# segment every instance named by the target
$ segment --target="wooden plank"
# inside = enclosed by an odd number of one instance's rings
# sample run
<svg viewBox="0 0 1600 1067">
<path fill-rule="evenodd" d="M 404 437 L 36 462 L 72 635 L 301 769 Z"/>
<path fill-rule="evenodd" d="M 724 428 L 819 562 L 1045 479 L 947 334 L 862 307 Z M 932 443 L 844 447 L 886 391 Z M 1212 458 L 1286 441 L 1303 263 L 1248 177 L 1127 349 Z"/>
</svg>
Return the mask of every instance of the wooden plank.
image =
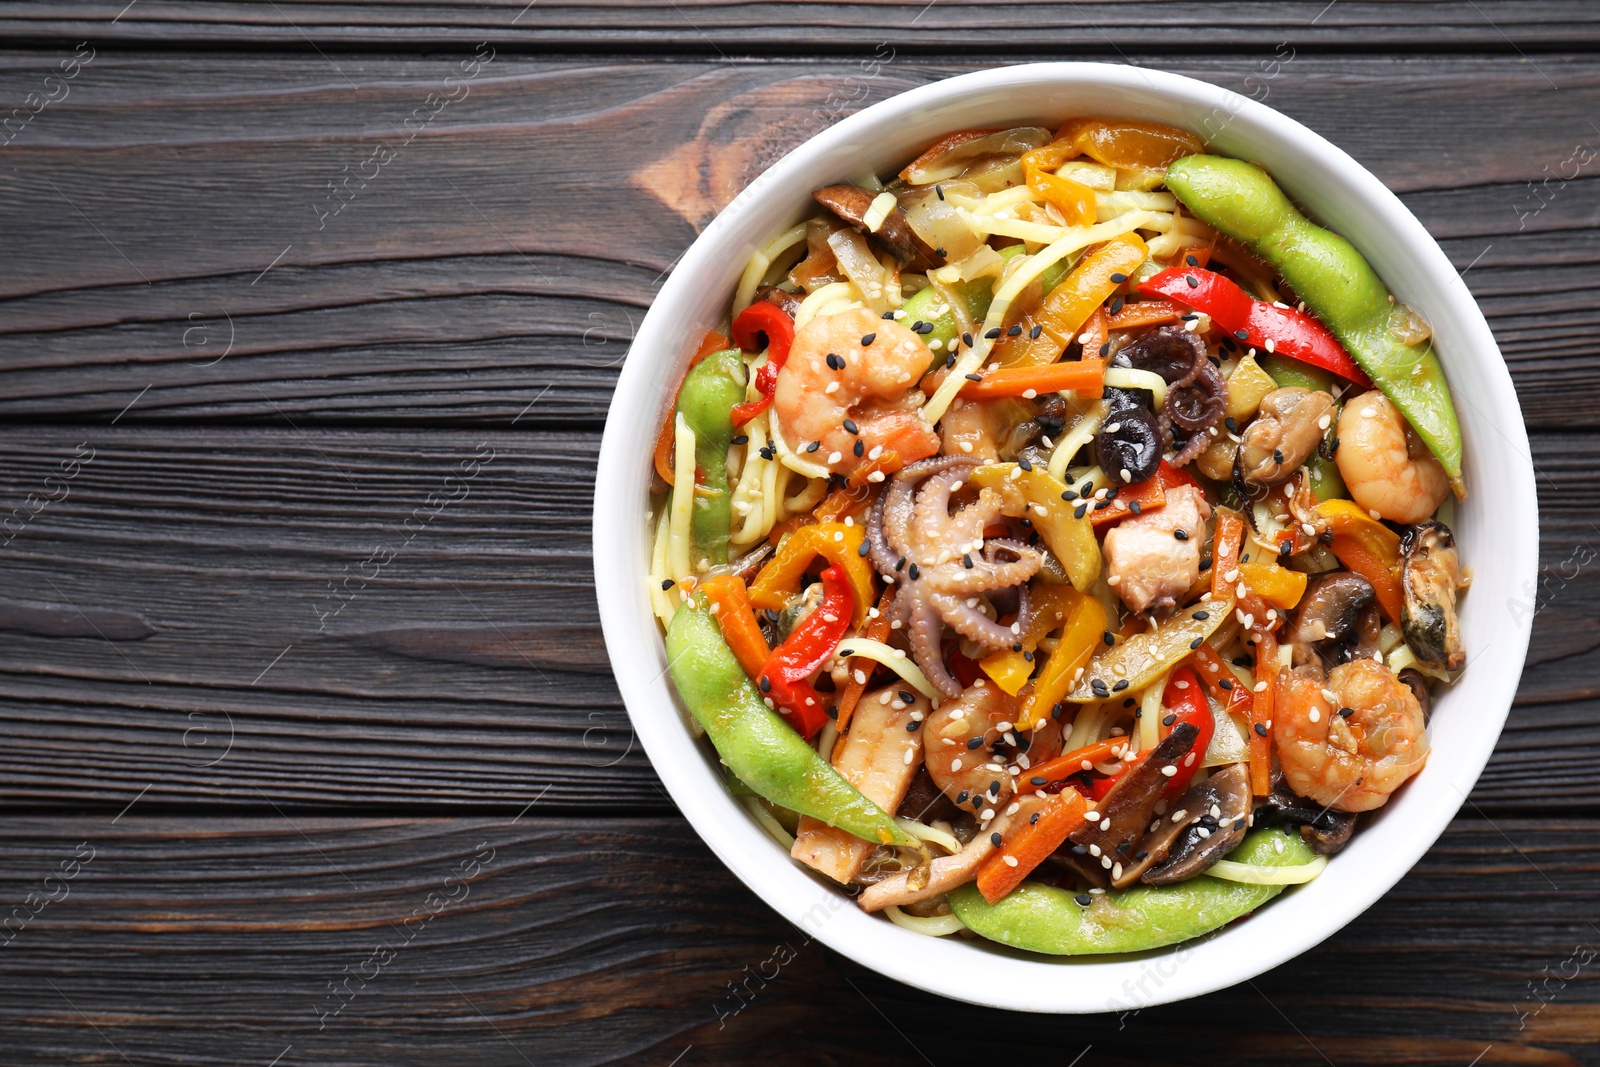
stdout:
<svg viewBox="0 0 1600 1067">
<path fill-rule="evenodd" d="M 601 640 L 592 584 L 589 513 L 598 435 L 587 431 L 379 431 L 128 427 L 19 426 L 0 430 L 0 543 L 7 581 L 0 597 L 0 719 L 7 741 L 0 802 L 118 808 L 148 786 L 147 802 L 243 805 L 491 805 L 512 810 L 539 794 L 546 804 L 591 811 L 671 810 L 628 727 Z M 1505 609 L 1533 628 L 1533 650 L 1518 709 L 1473 800 L 1489 812 L 1600 808 L 1600 727 L 1595 726 L 1600 649 L 1600 579 L 1594 566 L 1600 534 L 1590 519 L 1600 498 L 1600 435 L 1535 435 L 1543 510 L 1544 584 Z"/>
<path fill-rule="evenodd" d="M 0 418 L 111 420 L 139 396 L 123 420 L 508 423 L 541 396 L 520 426 L 599 421 L 629 340 L 661 280 L 700 226 L 765 166 L 849 108 L 992 61 L 947 62 L 899 55 L 869 77 L 859 60 L 810 63 L 600 62 L 496 55 L 467 83 L 445 83 L 471 49 L 425 59 L 342 53 L 306 57 L 247 52 L 213 55 L 100 52 L 72 79 L 70 93 L 9 136 L 0 187 L 14 251 L 0 266 Z M 1259 56 L 1137 58 L 1251 93 L 1341 142 L 1401 194 L 1437 236 L 1482 303 L 1511 366 L 1532 426 L 1600 426 L 1584 388 L 1600 370 L 1595 307 L 1600 185 L 1580 166 L 1576 180 L 1529 186 L 1573 171 L 1578 146 L 1600 144 L 1589 119 L 1600 102 L 1600 58 L 1570 55 L 1511 57 L 1328 56 L 1302 52 L 1272 68 Z M 0 113 L 39 88 L 58 55 L 0 55 Z M 396 129 L 434 92 L 459 94 L 409 143 Z M 126 18 L 166 16 L 145 0 Z"/>
<path fill-rule="evenodd" d="M 1335 6 L 1320 0 L 1212 3 L 1201 8 L 1173 3 L 1128 5 L 1096 0 L 1073 3 L 889 0 L 850 3 L 731 3 L 713 0 L 634 4 L 611 0 L 588 4 L 477 0 L 439 4 L 330 2 L 216 3 L 111 0 L 77 5 L 9 3 L 0 6 L 0 33 L 13 40 L 91 39 L 134 43 L 340 45 L 407 47 L 482 41 L 538 49 L 670 50 L 704 54 L 765 52 L 781 54 L 855 50 L 886 39 L 901 47 L 1045 51 L 1064 47 L 1103 55 L 1119 48 L 1269 48 L 1283 40 L 1321 47 L 1478 48 L 1498 51 L 1542 46 L 1568 48 L 1600 39 L 1594 7 L 1576 0 L 1516 3 L 1500 0 L 1464 5 L 1428 0 L 1399 3 L 1347 0 Z"/>
<path fill-rule="evenodd" d="M 1592 900 L 1600 889 L 1600 854 L 1589 822 L 1457 820 L 1419 866 L 1372 910 L 1318 948 L 1256 980 L 1194 1001 L 1157 1008 L 1118 1014 L 1052 1019 L 963 1006 L 894 984 L 820 947 L 737 884 L 678 818 L 616 819 L 579 827 L 533 810 L 520 819 L 340 820 L 276 815 L 230 819 L 147 816 L 137 808 L 119 817 L 9 817 L 0 833 L 0 898 L 16 918 L 0 962 L 7 1064 L 107 1062 L 213 1064 L 495 1063 L 976 1062 L 1005 1045 L 1064 1064 L 1092 1046 L 1083 1063 L 1408 1064 L 1573 1064 L 1593 1061 L 1600 1038 L 1600 985 L 1593 980 Z M 1145 990 L 1156 990 L 1182 956 L 1152 959 Z"/>
</svg>

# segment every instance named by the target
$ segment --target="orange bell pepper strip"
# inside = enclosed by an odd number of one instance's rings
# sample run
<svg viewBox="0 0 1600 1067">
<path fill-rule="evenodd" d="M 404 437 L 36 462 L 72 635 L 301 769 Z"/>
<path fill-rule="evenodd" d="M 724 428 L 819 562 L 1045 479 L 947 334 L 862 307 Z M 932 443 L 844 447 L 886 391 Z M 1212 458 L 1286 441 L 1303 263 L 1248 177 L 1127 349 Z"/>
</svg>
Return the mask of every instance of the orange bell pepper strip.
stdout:
<svg viewBox="0 0 1600 1067">
<path fill-rule="evenodd" d="M 1107 166 L 1129 169 L 1162 169 L 1181 157 L 1205 153 L 1205 145 L 1196 134 L 1167 125 L 1126 119 L 1079 119 L 1068 122 L 1058 133 L 1057 140 L 1069 140 L 1078 151 Z"/>
<path fill-rule="evenodd" d="M 1041 335 L 1033 339 L 1030 331 L 995 348 L 993 357 L 1005 366 L 1035 366 L 1055 363 L 1069 344 L 1074 341 L 1092 314 L 1117 290 L 1121 287 L 1148 256 L 1148 245 L 1134 233 L 1113 237 L 1085 255 L 1066 277 L 1047 293 L 1034 318 Z"/>
<path fill-rule="evenodd" d="M 672 451 L 675 433 L 675 416 L 677 408 L 677 390 L 675 390 L 673 402 L 670 406 L 658 436 L 653 456 L 653 461 L 656 472 L 669 486 L 675 485 L 672 463 Z M 713 352 L 726 350 L 730 343 L 727 337 L 715 331 L 708 332 L 689 361 L 690 369 Z"/>
<path fill-rule="evenodd" d="M 1016 724 L 1019 729 L 1031 729 L 1036 722 L 1051 715 L 1055 706 L 1073 687 L 1078 671 L 1090 661 L 1106 630 L 1106 612 L 1098 599 L 1072 589 L 1070 599 L 1072 607 L 1053 651 L 1026 696 Z"/>
<path fill-rule="evenodd" d="M 1105 306 L 1101 306 L 1092 313 L 1078 336 L 1084 358 L 1105 358 L 1105 353 L 1101 351 L 1109 338 L 1109 314 Z"/>
<path fill-rule="evenodd" d="M 856 681 L 854 676 L 855 664 L 860 661 L 858 657 L 851 660 L 851 680 L 839 698 L 836 727 L 841 734 L 845 733 L 855 710 L 867 686 L 867 681 Z M 871 618 L 860 634 L 862 638 L 883 642 L 887 640 L 891 626 L 888 616 L 888 607 L 893 598 L 894 592 L 893 588 L 886 588 L 877 605 L 877 616 Z M 837 758 L 844 750 L 844 746 L 835 746 L 834 754 Z M 869 679 L 874 665 L 865 669 L 865 677 Z"/>
<path fill-rule="evenodd" d="M 876 599 L 872 568 L 861 552 L 865 536 L 864 526 L 839 523 L 822 523 L 803 526 L 795 530 L 779 544 L 773 558 L 763 568 L 749 588 L 749 601 L 757 608 L 781 610 L 798 589 L 801 577 L 813 561 L 819 556 L 842 569 L 854 594 L 855 622 L 858 627 L 866 623 L 868 609 Z"/>
<path fill-rule="evenodd" d="M 987 374 L 968 376 L 978 378 L 962 388 L 959 395 L 966 399 L 985 400 L 1003 397 L 1020 397 L 1030 398 L 1050 392 L 1070 391 L 1081 397 L 1098 399 L 1102 396 L 1105 360 L 1085 359 L 1077 361 L 1056 363 L 1043 366 L 1036 365 L 1005 367 Z"/>
<path fill-rule="evenodd" d="M 1096 219 L 1095 191 L 1081 183 L 1054 173 L 1064 162 L 1081 153 L 1068 141 L 1057 141 L 1024 154 L 1022 160 L 1027 186 L 1060 211 L 1068 227 L 1092 225 Z"/>
<path fill-rule="evenodd" d="M 1061 627 L 1070 614 L 1073 601 L 1065 587 L 1053 585 L 1042 585 L 1033 591 L 1033 615 L 1029 627 L 1016 638 L 1016 647 L 992 654 L 980 661 L 980 668 L 1008 695 L 1015 696 L 1029 680 L 1035 666 L 1035 652 L 1040 642 L 1051 632 Z"/>
<path fill-rule="evenodd" d="M 1086 771 L 1085 763 L 1092 765 L 1118 758 L 1126 749 L 1130 739 L 1124 737 L 1113 737 L 1071 751 L 1029 769 L 1026 778 L 1029 785 L 1038 788 Z"/>
<path fill-rule="evenodd" d="M 712 612 L 726 640 L 748 676 L 753 680 L 757 679 L 771 651 L 755 618 L 744 580 L 734 575 L 722 574 L 708 577 L 699 583 L 698 588 L 709 599 Z"/>
<path fill-rule="evenodd" d="M 1283 611 L 1294 608 L 1303 596 L 1308 584 L 1308 576 L 1301 572 L 1282 567 L 1269 559 L 1252 559 L 1239 565 L 1241 577 L 1251 591 L 1260 596 L 1273 607 Z"/>
<path fill-rule="evenodd" d="M 1004 840 L 999 851 L 980 866 L 976 881 L 977 887 L 988 903 L 993 904 L 1008 894 L 1061 845 L 1069 835 L 1084 825 L 1087 808 L 1085 798 L 1075 790 L 1066 790 L 1047 798 L 1040 810 L 1036 821 L 1023 822 Z"/>
<path fill-rule="evenodd" d="M 1256 665 L 1254 675 L 1256 683 L 1250 714 L 1251 730 L 1248 741 L 1252 793 L 1258 797 L 1270 794 L 1271 738 L 1277 668 L 1278 645 L 1274 633 L 1270 630 L 1258 632 L 1255 647 Z"/>
<path fill-rule="evenodd" d="M 1365 578 L 1373 586 L 1381 609 L 1391 622 L 1399 625 L 1404 600 L 1400 582 L 1401 566 L 1398 535 L 1351 501 L 1335 498 L 1317 505 L 1316 514 L 1325 521 L 1332 536 L 1331 550 L 1347 568 Z"/>
</svg>

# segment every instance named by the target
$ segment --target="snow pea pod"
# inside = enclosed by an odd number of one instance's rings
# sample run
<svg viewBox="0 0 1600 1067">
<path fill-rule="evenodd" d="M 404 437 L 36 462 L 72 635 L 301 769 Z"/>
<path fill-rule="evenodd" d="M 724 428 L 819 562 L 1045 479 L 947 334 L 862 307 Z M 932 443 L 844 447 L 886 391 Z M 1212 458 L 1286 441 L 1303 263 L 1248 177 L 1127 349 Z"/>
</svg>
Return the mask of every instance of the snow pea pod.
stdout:
<svg viewBox="0 0 1600 1067">
<path fill-rule="evenodd" d="M 690 369 L 679 392 L 677 408 L 695 434 L 697 476 L 693 500 L 691 530 L 696 562 L 704 561 L 714 565 L 727 563 L 731 513 L 731 496 L 727 468 L 727 456 L 733 432 L 731 408 L 745 398 L 744 363 L 739 349 L 731 349 L 712 353 Z"/>
<path fill-rule="evenodd" d="M 987 904 L 973 883 L 949 892 L 947 900 L 956 916 L 979 936 L 1019 949 L 1058 955 L 1082 955 L 1144 951 L 1182 942 L 1208 933 L 1251 912 L 1280 893 L 1284 886 L 1247 884 L 1203 875 L 1170 885 L 1144 885 L 1094 896 L 1087 906 L 1078 903 L 1071 891 L 1027 881 L 993 905 Z M 1301 837 L 1276 828 L 1253 831 L 1228 858 L 1257 866 L 1277 868 L 1312 863 L 1315 855 Z"/>
<path fill-rule="evenodd" d="M 918 842 L 898 826 L 891 817 L 849 783 L 764 703 L 725 640 L 703 596 L 696 595 L 674 614 L 665 639 L 670 672 L 681 699 L 703 727 L 724 764 L 745 785 L 774 804 L 813 817 L 872 843 L 918 848 Z"/>
<path fill-rule="evenodd" d="M 1405 344 L 1390 326 L 1397 307 L 1388 288 L 1349 241 L 1307 220 L 1262 168 L 1237 159 L 1196 154 L 1176 161 L 1166 171 L 1166 185 L 1195 215 L 1224 234 L 1243 242 L 1273 266 L 1306 305 L 1330 328 L 1374 382 L 1402 412 L 1445 469 L 1459 495 L 1464 492 L 1460 478 L 1462 443 L 1456 414 L 1438 356 L 1430 344 Z"/>
</svg>

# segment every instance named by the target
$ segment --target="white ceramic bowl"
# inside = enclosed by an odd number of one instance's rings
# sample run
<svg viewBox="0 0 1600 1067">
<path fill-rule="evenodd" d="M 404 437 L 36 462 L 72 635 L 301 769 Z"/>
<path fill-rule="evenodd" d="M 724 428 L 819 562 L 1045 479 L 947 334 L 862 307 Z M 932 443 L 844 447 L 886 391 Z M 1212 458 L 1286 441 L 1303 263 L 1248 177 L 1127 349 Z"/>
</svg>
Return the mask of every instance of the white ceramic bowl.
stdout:
<svg viewBox="0 0 1600 1067">
<path fill-rule="evenodd" d="M 612 664 L 637 735 L 677 805 L 713 851 L 749 888 L 810 936 L 885 976 L 959 1000 L 1016 1010 L 1068 1013 L 1122 1010 L 1192 997 L 1249 979 L 1313 947 L 1370 907 L 1416 863 L 1455 815 L 1488 760 L 1510 706 L 1528 646 L 1528 615 L 1513 608 L 1533 586 L 1537 561 L 1536 498 L 1529 449 L 1513 384 L 1483 316 L 1447 258 L 1414 216 L 1372 175 L 1341 150 L 1290 118 L 1228 90 L 1172 74 L 1121 65 L 1050 63 L 987 70 L 915 89 L 853 115 L 803 144 L 760 176 L 718 216 L 684 255 L 644 320 L 622 371 L 607 422 L 596 485 L 594 547 L 598 601 Z M 1370 818 L 1322 875 L 1208 939 L 1134 957 L 1054 958 L 1025 954 L 980 941 L 923 937 L 867 914 L 791 860 L 726 793 L 709 746 L 694 741 L 667 677 L 663 645 L 647 600 L 647 495 L 655 433 L 698 340 L 723 316 L 747 257 L 762 242 L 814 211 L 811 189 L 864 173 L 893 171 L 949 130 L 1037 123 L 1051 127 L 1072 116 L 1132 117 L 1184 127 L 1206 136 L 1212 151 L 1260 162 L 1300 205 L 1359 248 L 1398 296 L 1429 319 L 1460 412 L 1471 496 L 1457 509 L 1456 533 L 1475 582 L 1462 603 L 1461 623 L 1470 655 L 1466 676 L 1435 701 L 1430 763 L 1376 818 Z"/>
</svg>

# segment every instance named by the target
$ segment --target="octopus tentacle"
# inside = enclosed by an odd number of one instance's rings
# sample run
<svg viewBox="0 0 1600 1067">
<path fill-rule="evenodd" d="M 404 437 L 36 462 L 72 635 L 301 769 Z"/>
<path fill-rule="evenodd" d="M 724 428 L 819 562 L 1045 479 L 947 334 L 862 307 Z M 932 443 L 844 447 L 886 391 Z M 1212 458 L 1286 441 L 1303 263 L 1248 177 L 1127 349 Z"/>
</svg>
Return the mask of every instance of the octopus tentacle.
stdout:
<svg viewBox="0 0 1600 1067">
<path fill-rule="evenodd" d="M 951 594 L 934 592 L 930 590 L 926 598 L 947 624 L 963 636 L 989 649 L 998 650 L 1009 648 L 1016 640 L 1016 632 L 1010 627 L 996 622 L 985 615 L 975 606 L 968 606 L 965 599 Z"/>
<path fill-rule="evenodd" d="M 893 608 L 895 615 L 904 625 L 914 660 L 934 687 L 946 697 L 957 697 L 964 691 L 961 683 L 951 674 L 945 664 L 941 645 L 942 623 L 940 618 L 918 591 L 903 587 L 894 599 Z"/>
</svg>

